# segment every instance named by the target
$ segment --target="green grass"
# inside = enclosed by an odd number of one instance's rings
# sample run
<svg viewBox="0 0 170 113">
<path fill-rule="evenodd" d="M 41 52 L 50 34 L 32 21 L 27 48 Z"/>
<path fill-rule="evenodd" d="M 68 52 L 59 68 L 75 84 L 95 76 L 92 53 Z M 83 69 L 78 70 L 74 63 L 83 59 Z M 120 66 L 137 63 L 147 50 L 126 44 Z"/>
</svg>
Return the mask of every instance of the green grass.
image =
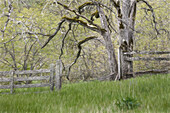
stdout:
<svg viewBox="0 0 170 113">
<path fill-rule="evenodd" d="M 170 74 L 166 75 L 157 75 L 140 77 L 132 79 L 122 81 L 112 82 L 109 81 L 103 82 L 96 81 L 92 82 L 84 82 L 64 85 L 61 91 L 57 92 L 34 93 L 30 93 L 26 94 L 22 93 L 22 89 L 18 89 L 15 94 L 0 94 L 0 112 L 5 113 L 166 113 L 170 112 Z M 136 107 L 128 109 L 125 104 L 133 105 Z M 24 91 L 35 91 L 35 89 L 24 89 Z M 38 90 L 47 90 L 46 88 L 44 89 L 42 88 Z"/>
</svg>

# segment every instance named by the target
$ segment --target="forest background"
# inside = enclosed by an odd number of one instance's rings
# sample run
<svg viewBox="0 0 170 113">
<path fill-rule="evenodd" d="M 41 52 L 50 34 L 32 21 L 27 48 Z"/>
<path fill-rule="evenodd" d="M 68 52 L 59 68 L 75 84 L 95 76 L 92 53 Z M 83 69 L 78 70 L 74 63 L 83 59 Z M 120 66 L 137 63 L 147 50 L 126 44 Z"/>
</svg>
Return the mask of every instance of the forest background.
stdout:
<svg viewBox="0 0 170 113">
<path fill-rule="evenodd" d="M 98 77 L 109 75 L 110 73 L 107 55 L 107 52 L 104 45 L 104 41 L 102 37 L 97 33 L 86 28 L 76 23 L 72 24 L 72 28 L 65 38 L 65 35 L 69 27 L 69 23 L 64 23 L 57 35 L 53 38 L 45 48 L 41 49 L 44 44 L 50 35 L 54 33 L 61 19 L 66 16 L 75 17 L 70 11 L 66 10 L 54 0 L 0 0 L 0 5 L 0 71 L 19 70 L 29 70 L 44 69 L 49 68 L 50 64 L 61 58 L 64 65 L 63 76 L 67 75 L 69 66 L 74 62 L 77 55 L 79 42 L 90 36 L 98 37 L 87 42 L 82 45 L 82 50 L 79 58 L 72 68 L 70 72 L 70 81 L 87 80 Z M 160 34 L 158 35 L 155 31 L 152 12 L 150 10 L 147 5 L 142 3 L 138 3 L 137 8 L 135 31 L 134 51 L 166 51 L 170 50 L 169 25 L 169 1 L 165 0 L 148 0 L 154 11 L 157 28 Z M 134 71 L 150 70 L 155 69 L 165 69 L 169 68 L 170 63 L 162 61 L 136 61 L 133 63 L 134 67 Z M 105 14 L 110 18 L 112 42 L 114 46 L 115 51 L 117 51 L 119 44 L 118 43 L 118 29 L 116 17 L 111 11 L 104 7 Z M 60 0 L 61 4 L 66 4 L 69 8 L 73 9 L 78 7 L 89 0 L 80 1 L 82 0 Z M 90 18 L 91 16 L 96 10 L 93 6 L 89 7 L 86 7 L 84 15 Z M 110 0 L 98 0 L 102 3 L 111 8 Z M 100 18 L 94 18 L 94 23 L 100 23 Z M 159 55 L 149 55 L 151 57 L 155 57 Z M 148 56 L 148 55 L 137 55 L 140 56 Z M 63 38 L 65 42 L 63 46 Z M 161 55 L 167 57 L 169 55 Z M 63 51 L 63 55 L 61 56 L 62 51 Z"/>
</svg>

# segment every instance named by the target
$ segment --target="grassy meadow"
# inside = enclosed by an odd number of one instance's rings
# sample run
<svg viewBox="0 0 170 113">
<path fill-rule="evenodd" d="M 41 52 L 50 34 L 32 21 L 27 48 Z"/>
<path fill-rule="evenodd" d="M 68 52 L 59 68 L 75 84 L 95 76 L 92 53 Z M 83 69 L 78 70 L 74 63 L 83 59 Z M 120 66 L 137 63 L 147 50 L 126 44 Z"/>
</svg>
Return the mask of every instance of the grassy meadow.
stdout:
<svg viewBox="0 0 170 113">
<path fill-rule="evenodd" d="M 106 81 L 102 82 L 96 81 L 88 82 L 84 82 L 69 84 L 64 84 L 61 91 L 51 92 L 46 88 L 41 88 L 17 89 L 15 94 L 5 94 L 0 94 L 0 113 L 170 113 L 170 74 L 161 74 L 159 75 L 146 75 L 144 76 L 126 80 L 113 82 L 114 81 Z M 47 91 L 43 93 L 34 93 L 37 91 Z M 23 93 L 25 92 L 31 92 L 29 93 Z M 1 93 L 4 91 L 0 90 Z"/>
</svg>

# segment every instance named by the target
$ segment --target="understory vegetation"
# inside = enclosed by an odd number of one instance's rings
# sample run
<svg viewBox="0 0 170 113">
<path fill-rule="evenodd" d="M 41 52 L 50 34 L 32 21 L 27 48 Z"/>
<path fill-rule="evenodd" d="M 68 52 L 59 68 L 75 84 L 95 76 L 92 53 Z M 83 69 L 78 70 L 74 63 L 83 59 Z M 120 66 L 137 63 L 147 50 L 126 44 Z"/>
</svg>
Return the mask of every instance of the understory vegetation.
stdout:
<svg viewBox="0 0 170 113">
<path fill-rule="evenodd" d="M 14 94 L 2 94 L 5 90 L 0 90 L 1 94 L 0 95 L 0 113 L 40 113 L 100 113 L 157 113 L 168 113 L 170 110 L 170 74 L 160 74 L 158 75 L 152 75 L 154 76 L 147 75 L 140 77 L 115 82 L 111 81 L 107 81 L 99 82 L 100 81 L 83 82 L 68 84 L 64 84 L 61 91 L 50 92 L 48 88 L 37 88 L 17 89 Z M 38 91 L 39 93 L 34 93 Z"/>
</svg>

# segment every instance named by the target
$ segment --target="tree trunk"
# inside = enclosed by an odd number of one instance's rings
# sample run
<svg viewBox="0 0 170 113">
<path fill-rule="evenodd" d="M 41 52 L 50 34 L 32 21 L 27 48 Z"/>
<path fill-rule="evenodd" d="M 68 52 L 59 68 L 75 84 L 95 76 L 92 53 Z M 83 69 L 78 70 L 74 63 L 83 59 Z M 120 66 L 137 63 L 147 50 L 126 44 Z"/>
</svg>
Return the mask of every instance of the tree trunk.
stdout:
<svg viewBox="0 0 170 113">
<path fill-rule="evenodd" d="M 108 26 L 107 20 L 105 15 L 102 9 L 102 7 L 101 9 L 99 5 L 98 8 L 98 10 L 101 22 L 102 29 L 103 27 L 106 31 L 101 33 L 101 34 L 103 37 L 105 42 L 105 46 L 107 51 L 108 56 L 108 60 L 110 69 L 110 73 L 111 77 L 110 75 L 110 80 L 114 80 L 116 77 L 118 73 L 118 68 L 116 58 L 115 51 L 111 40 L 111 36 Z"/>
<path fill-rule="evenodd" d="M 132 57 L 132 55 L 123 55 L 124 52 L 129 52 L 133 51 L 134 31 L 135 20 L 136 14 L 136 1 L 134 0 L 123 0 L 122 4 L 122 8 L 121 9 L 117 14 L 122 16 L 119 16 L 119 55 L 121 56 L 119 56 L 121 60 L 120 61 L 119 70 L 120 75 L 120 79 L 122 78 L 126 78 L 133 77 L 133 74 L 127 74 L 129 73 L 133 73 L 133 61 L 127 61 L 126 62 L 125 57 Z"/>
</svg>

